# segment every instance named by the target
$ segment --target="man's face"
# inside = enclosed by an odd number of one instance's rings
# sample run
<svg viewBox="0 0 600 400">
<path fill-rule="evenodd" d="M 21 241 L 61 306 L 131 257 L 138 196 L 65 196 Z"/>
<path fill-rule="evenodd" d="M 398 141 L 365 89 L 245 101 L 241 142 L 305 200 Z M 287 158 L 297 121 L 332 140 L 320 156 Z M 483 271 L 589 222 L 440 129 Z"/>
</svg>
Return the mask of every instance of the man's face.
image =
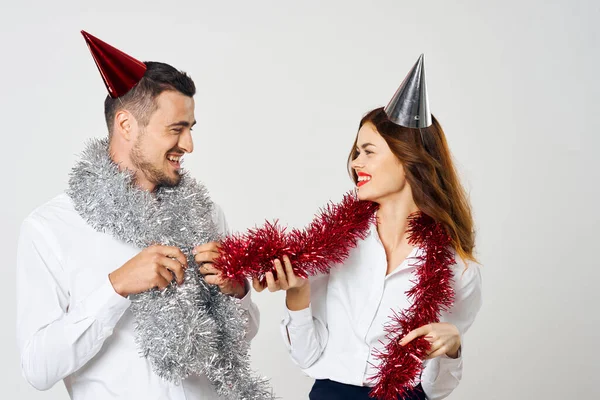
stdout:
<svg viewBox="0 0 600 400">
<path fill-rule="evenodd" d="M 191 134 L 192 126 L 196 123 L 194 115 L 194 99 L 175 91 L 165 91 L 156 98 L 158 108 L 151 116 L 148 124 L 145 128 L 140 128 L 129 155 L 132 164 L 137 169 L 136 178 L 139 184 L 149 183 L 151 187 L 166 186 L 171 187 L 177 185 L 181 179 L 180 172 L 182 155 L 193 152 L 193 142 Z M 143 180 L 148 182 L 139 182 Z"/>
</svg>

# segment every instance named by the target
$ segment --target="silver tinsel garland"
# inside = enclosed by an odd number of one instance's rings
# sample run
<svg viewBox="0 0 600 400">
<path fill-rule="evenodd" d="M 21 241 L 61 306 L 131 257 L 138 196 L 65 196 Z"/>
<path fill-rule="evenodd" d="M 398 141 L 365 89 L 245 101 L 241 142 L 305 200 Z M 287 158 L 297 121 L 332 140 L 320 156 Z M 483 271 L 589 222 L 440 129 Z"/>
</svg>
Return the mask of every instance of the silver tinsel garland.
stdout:
<svg viewBox="0 0 600 400">
<path fill-rule="evenodd" d="M 191 375 L 206 375 L 222 398 L 237 400 L 254 400 L 273 399 L 272 392 L 266 379 L 255 376 L 250 367 L 249 344 L 246 340 L 247 314 L 239 305 L 239 300 L 221 293 L 216 286 L 206 284 L 198 269 L 191 252 L 194 246 L 219 239 L 219 233 L 212 218 L 213 204 L 204 186 L 183 173 L 180 185 L 172 188 L 159 188 L 154 194 L 141 190 L 134 185 L 132 173 L 120 170 L 108 155 L 108 140 L 93 140 L 87 146 L 80 160 L 71 172 L 68 194 L 72 199 L 78 212 L 95 230 L 108 233 L 119 239 L 142 249 L 154 244 L 177 246 L 186 255 L 189 264 L 183 285 L 172 284 L 163 291 L 155 289 L 130 297 L 132 303 L 130 308 L 135 318 L 137 344 L 141 354 L 149 359 L 155 373 L 166 380 L 176 382 Z"/>
</svg>

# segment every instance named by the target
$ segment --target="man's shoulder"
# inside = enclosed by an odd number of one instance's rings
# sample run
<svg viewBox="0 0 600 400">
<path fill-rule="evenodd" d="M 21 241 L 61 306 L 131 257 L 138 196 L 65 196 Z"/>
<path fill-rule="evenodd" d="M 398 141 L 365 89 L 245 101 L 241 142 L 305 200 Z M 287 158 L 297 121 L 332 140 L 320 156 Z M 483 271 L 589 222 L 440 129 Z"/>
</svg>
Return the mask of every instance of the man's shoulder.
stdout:
<svg viewBox="0 0 600 400">
<path fill-rule="evenodd" d="M 213 200 L 212 205 L 212 216 L 214 221 L 216 222 L 223 218 L 224 218 L 224 213 L 222 208 L 217 202 L 216 204 Z"/>
<path fill-rule="evenodd" d="M 66 222 L 79 216 L 74 207 L 71 198 L 66 193 L 62 193 L 46 202 L 35 209 L 25 218 L 23 224 L 26 225 L 33 225 L 39 228 L 40 227 L 51 225 L 62 222 Z"/>
<path fill-rule="evenodd" d="M 47 201 L 33 210 L 25 219 L 38 219 L 46 217 L 50 215 L 73 212 L 75 211 L 73 205 L 71 198 L 65 193 L 62 193 Z"/>
<path fill-rule="evenodd" d="M 217 227 L 218 231 L 222 234 L 227 234 L 229 229 L 225 215 L 223 209 L 218 204 L 213 201 L 212 212 L 212 217 L 213 221 Z"/>
</svg>

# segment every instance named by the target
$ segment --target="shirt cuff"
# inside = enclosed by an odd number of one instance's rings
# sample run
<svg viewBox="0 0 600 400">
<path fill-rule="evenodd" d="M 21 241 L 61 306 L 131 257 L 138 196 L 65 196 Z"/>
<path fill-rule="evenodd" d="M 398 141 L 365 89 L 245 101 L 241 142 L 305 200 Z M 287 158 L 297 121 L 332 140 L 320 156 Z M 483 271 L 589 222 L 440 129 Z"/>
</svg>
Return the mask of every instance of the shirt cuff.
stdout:
<svg viewBox="0 0 600 400">
<path fill-rule="evenodd" d="M 300 310 L 295 311 L 289 310 L 286 306 L 287 315 L 288 313 L 288 318 L 286 318 L 286 325 L 293 327 L 302 326 L 313 322 L 312 309 L 310 304 L 307 308 Z"/>
<path fill-rule="evenodd" d="M 97 320 L 101 323 L 102 329 L 105 336 L 112 334 L 113 329 L 123 314 L 131 304 L 130 300 L 116 293 L 107 275 L 106 279 L 86 300 L 86 314 L 93 316 Z"/>
<path fill-rule="evenodd" d="M 461 367 L 462 363 L 461 349 L 459 349 L 458 356 L 457 358 L 452 358 L 444 354 L 439 357 L 440 361 L 440 371 L 445 370 L 445 371 L 450 370 L 454 370 Z"/>
<path fill-rule="evenodd" d="M 245 310 L 249 310 L 252 304 L 251 293 L 251 289 L 249 281 L 245 279 L 244 282 L 246 294 L 241 299 L 237 299 L 239 302 L 241 308 Z"/>
</svg>

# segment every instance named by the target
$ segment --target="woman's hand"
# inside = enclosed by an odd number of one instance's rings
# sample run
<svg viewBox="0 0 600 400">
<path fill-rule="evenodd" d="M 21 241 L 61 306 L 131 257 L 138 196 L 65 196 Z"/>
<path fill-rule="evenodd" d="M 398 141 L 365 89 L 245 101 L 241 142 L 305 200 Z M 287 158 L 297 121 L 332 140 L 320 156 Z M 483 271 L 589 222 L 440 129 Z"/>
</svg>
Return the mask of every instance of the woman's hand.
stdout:
<svg viewBox="0 0 600 400">
<path fill-rule="evenodd" d="M 416 329 L 410 332 L 400 341 L 400 345 L 404 346 L 417 338 L 423 336 L 431 345 L 430 349 L 428 353 L 427 359 L 431 359 L 445 354 L 451 358 L 457 358 L 459 355 L 459 351 L 461 344 L 460 334 L 457 327 L 455 325 L 448 323 L 432 323 Z"/>
<path fill-rule="evenodd" d="M 271 293 L 281 290 L 286 290 L 286 307 L 292 311 L 296 311 L 306 309 L 310 304 L 310 285 L 308 279 L 302 278 L 295 275 L 290 261 L 288 257 L 284 255 L 283 259 L 285 267 L 283 267 L 279 259 L 274 260 L 274 266 L 277 273 L 277 280 L 271 271 L 265 273 L 266 284 L 260 282 L 257 278 L 253 278 L 253 286 L 256 291 L 261 292 L 267 287 Z"/>
<path fill-rule="evenodd" d="M 256 291 L 260 292 L 267 288 L 271 292 L 275 292 L 281 290 L 286 290 L 284 291 L 292 290 L 292 291 L 301 289 L 308 283 L 308 279 L 302 278 L 294 274 L 291 262 L 287 256 L 283 256 L 284 267 L 279 259 L 274 260 L 274 266 L 277 273 L 277 278 L 275 278 L 274 274 L 270 271 L 265 274 L 266 283 L 261 283 L 257 278 L 253 278 L 253 286 Z"/>
</svg>

